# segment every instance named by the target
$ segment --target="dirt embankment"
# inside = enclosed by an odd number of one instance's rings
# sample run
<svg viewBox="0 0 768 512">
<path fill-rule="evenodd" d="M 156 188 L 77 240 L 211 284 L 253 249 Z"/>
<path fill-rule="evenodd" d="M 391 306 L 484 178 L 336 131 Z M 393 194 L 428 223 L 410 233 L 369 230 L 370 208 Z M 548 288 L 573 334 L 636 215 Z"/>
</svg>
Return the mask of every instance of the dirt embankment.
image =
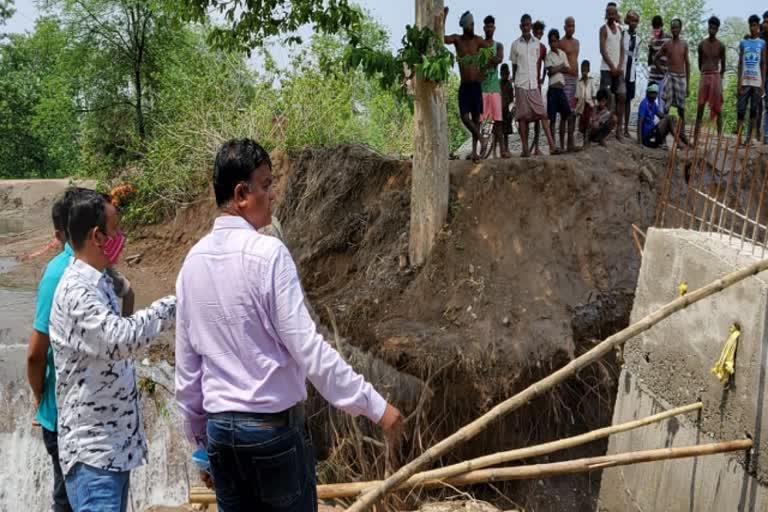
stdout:
<svg viewBox="0 0 768 512">
<path fill-rule="evenodd" d="M 410 161 L 390 160 L 357 146 L 302 151 L 295 154 L 274 156 L 278 198 L 276 212 L 298 265 L 310 300 L 324 324 L 331 325 L 326 306 L 333 312 L 341 334 L 358 347 L 373 353 L 401 371 L 428 383 L 433 393 L 422 405 L 406 459 L 419 451 L 590 346 L 591 342 L 627 324 L 640 257 L 632 242 L 631 224 L 645 228 L 652 219 L 666 154 L 626 143 L 569 156 L 522 160 L 490 161 L 476 166 L 464 161 L 452 161 L 450 217 L 425 267 L 413 270 L 406 261 L 410 205 Z M 494 427 L 493 431 L 454 453 L 446 462 L 592 428 L 610 421 L 615 376 L 609 362 L 582 372 L 579 379 L 559 388 Z M 187 251 L 210 228 L 216 212 L 209 194 L 165 224 L 135 229 L 125 255 L 138 257 L 124 271 L 135 284 L 140 304 L 172 290 L 177 272 Z M 592 505 L 600 475 L 564 477 L 547 483 L 547 493 L 535 482 L 510 484 L 504 494 L 537 510 L 586 510 Z M 384 462 L 359 461 L 351 468 L 366 478 L 384 472 Z M 604 451 L 602 444 L 561 457 Z M 364 465 L 381 466 L 371 475 L 360 470 Z M 331 477 L 343 474 L 332 469 Z"/>
</svg>

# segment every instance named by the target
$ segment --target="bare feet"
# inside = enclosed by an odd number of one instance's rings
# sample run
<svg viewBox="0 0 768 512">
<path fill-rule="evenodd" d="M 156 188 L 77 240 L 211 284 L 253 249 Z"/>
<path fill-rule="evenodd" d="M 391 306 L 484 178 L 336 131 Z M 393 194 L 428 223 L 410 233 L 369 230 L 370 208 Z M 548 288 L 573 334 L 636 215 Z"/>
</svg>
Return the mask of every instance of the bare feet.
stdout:
<svg viewBox="0 0 768 512">
<path fill-rule="evenodd" d="M 616 138 L 618 142 L 622 142 L 623 141 L 621 133 L 617 130 L 616 134 Z"/>
<path fill-rule="evenodd" d="M 533 156 L 541 156 L 542 154 L 537 146 L 533 151 Z"/>
<path fill-rule="evenodd" d="M 529 151 L 523 151 L 520 156 L 522 158 L 529 158 L 531 156 Z"/>
<path fill-rule="evenodd" d="M 627 138 L 631 137 L 630 136 L 630 134 L 628 130 L 628 129 L 625 129 L 623 133 L 623 136 Z"/>
<path fill-rule="evenodd" d="M 607 147 L 607 144 L 605 138 L 598 140 L 598 144 L 602 146 L 603 147 Z M 619 140 L 621 140 L 620 137 Z"/>
<path fill-rule="evenodd" d="M 574 144 L 569 144 L 567 147 L 567 148 L 566 152 L 569 153 L 577 152 L 578 150 Z"/>
<path fill-rule="evenodd" d="M 512 155 L 507 149 L 506 151 L 502 151 L 501 156 L 502 159 L 508 159 L 512 157 Z"/>
</svg>

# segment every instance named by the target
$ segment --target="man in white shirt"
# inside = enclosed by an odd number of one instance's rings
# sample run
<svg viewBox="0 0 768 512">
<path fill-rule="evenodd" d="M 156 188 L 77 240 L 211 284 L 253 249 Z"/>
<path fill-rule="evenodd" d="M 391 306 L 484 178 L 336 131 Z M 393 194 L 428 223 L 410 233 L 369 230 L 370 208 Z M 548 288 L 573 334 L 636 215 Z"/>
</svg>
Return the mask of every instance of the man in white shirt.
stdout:
<svg viewBox="0 0 768 512">
<path fill-rule="evenodd" d="M 510 58 L 513 70 L 513 79 L 515 86 L 515 103 L 522 147 L 522 157 L 529 157 L 528 136 L 528 123 L 541 120 L 549 145 L 551 154 L 557 153 L 544 106 L 539 85 L 538 69 L 541 58 L 541 42 L 532 35 L 532 17 L 525 13 L 521 18 L 520 27 L 523 35 L 511 44 Z"/>
<path fill-rule="evenodd" d="M 54 353 L 58 415 L 58 436 L 59 458 L 70 504 L 75 512 L 125 512 L 128 502 L 130 471 L 141 464 L 146 456 L 147 446 L 139 410 L 138 391 L 132 358 L 175 319 L 176 300 L 171 295 L 128 317 L 121 317 L 121 307 L 106 269 L 116 263 L 125 243 L 125 238 L 118 228 L 117 210 L 100 194 L 93 192 L 80 194 L 70 206 L 68 228 L 74 259 L 62 276 L 55 293 L 49 323 L 49 334 Z"/>
<path fill-rule="evenodd" d="M 622 43 L 623 37 L 623 32 L 619 24 L 617 6 L 616 2 L 608 2 L 606 10 L 606 22 L 600 29 L 600 48 L 602 59 L 601 68 L 600 89 L 607 90 L 614 96 L 615 104 L 615 113 L 618 120 L 623 119 L 626 100 L 626 86 L 624 76 L 624 47 Z M 617 139 L 621 140 L 622 131 L 617 128 L 616 133 Z"/>
</svg>

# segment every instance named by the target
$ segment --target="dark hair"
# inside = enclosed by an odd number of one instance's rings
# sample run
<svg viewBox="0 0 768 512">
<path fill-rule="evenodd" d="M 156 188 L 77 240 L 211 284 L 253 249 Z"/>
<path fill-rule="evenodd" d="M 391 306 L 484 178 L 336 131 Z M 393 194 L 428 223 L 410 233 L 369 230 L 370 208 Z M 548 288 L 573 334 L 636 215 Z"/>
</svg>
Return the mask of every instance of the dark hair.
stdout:
<svg viewBox="0 0 768 512">
<path fill-rule="evenodd" d="M 63 232 L 68 240 L 68 233 L 67 235 L 68 225 L 69 213 L 73 200 L 83 193 L 94 193 L 93 190 L 80 187 L 70 186 L 65 193 L 54 202 L 51 212 L 53 225 L 55 230 Z"/>
<path fill-rule="evenodd" d="M 749 16 L 748 20 L 748 24 L 750 24 L 755 23 L 759 25 L 761 21 L 759 17 L 757 15 L 753 14 L 754 15 Z"/>
<path fill-rule="evenodd" d="M 523 24 L 527 21 L 532 21 L 532 19 L 530 15 L 526 13 L 525 15 L 524 13 L 521 17 L 520 23 Z"/>
<path fill-rule="evenodd" d="M 606 8 L 611 7 L 617 7 L 617 3 L 612 1 L 610 3 L 609 1 L 606 7 Z"/>
<path fill-rule="evenodd" d="M 102 194 L 92 191 L 84 191 L 73 198 L 69 211 L 68 226 L 68 238 L 70 242 L 75 249 L 81 249 L 84 245 L 88 237 L 88 233 L 95 227 L 99 228 L 102 232 L 106 232 L 106 207 L 107 201 Z"/>
<path fill-rule="evenodd" d="M 552 39 L 554 37 L 558 40 L 560 39 L 560 35 L 558 30 L 553 28 L 548 33 L 547 39 L 548 41 Z"/>
<path fill-rule="evenodd" d="M 236 186 L 240 183 L 249 181 L 253 172 L 265 163 L 271 168 L 272 164 L 269 155 L 263 147 L 253 140 L 247 139 L 233 139 L 223 144 L 216 156 L 213 171 L 213 184 L 216 202 L 219 207 L 223 206 L 233 198 Z"/>
<path fill-rule="evenodd" d="M 484 24 L 495 24 L 495 18 L 491 15 L 489 15 L 484 18 Z"/>
<path fill-rule="evenodd" d="M 670 27 L 676 23 L 678 23 L 681 29 L 683 27 L 683 23 L 681 19 L 679 18 L 674 18 L 670 23 Z"/>
<path fill-rule="evenodd" d="M 765 19 L 768 18 L 768 11 L 765 11 L 763 14 L 763 18 Z"/>
<path fill-rule="evenodd" d="M 590 61 L 586 59 L 583 59 L 581 63 L 581 67 L 591 67 Z"/>
<path fill-rule="evenodd" d="M 609 96 L 608 91 L 605 89 L 599 89 L 596 95 L 596 99 L 599 101 L 602 100 L 608 100 Z"/>
<path fill-rule="evenodd" d="M 532 30 L 537 31 L 542 31 L 544 30 L 546 26 L 544 22 L 540 20 L 537 20 L 534 24 L 533 22 Z"/>
<path fill-rule="evenodd" d="M 657 29 L 663 27 L 663 18 L 659 15 L 655 15 L 652 19 L 652 27 Z"/>
<path fill-rule="evenodd" d="M 713 25 L 719 28 L 721 26 L 721 22 L 719 18 L 716 16 L 711 16 L 708 21 L 708 25 Z"/>
<path fill-rule="evenodd" d="M 502 63 L 500 67 L 500 71 L 503 72 L 507 71 L 508 73 L 510 70 L 509 65 L 506 63 Z"/>
</svg>

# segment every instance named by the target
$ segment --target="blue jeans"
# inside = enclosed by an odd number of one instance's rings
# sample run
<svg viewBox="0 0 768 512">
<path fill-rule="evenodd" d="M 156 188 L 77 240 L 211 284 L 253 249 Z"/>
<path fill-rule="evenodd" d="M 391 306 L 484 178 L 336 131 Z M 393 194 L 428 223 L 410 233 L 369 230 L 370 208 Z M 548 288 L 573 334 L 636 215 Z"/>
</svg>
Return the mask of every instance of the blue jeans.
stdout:
<svg viewBox="0 0 768 512">
<path fill-rule="evenodd" d="M 73 512 L 67 497 L 67 492 L 59 461 L 58 446 L 58 437 L 57 432 L 52 432 L 43 427 L 42 429 L 43 439 L 46 449 L 51 459 L 54 479 L 53 484 L 53 491 L 52 495 L 53 501 L 52 512 Z"/>
<path fill-rule="evenodd" d="M 75 512 L 125 512 L 128 504 L 128 495 L 130 475 L 130 471 L 116 472 L 99 469 L 82 463 L 77 463 L 65 477 L 66 488 L 70 504 Z"/>
<path fill-rule="evenodd" d="M 207 422 L 208 452 L 219 512 L 236 512 L 248 510 L 291 512 L 309 512 L 317 510 L 315 459 L 311 442 L 303 420 L 295 423 L 277 419 L 277 415 L 236 413 L 220 413 L 210 415 Z"/>
</svg>

